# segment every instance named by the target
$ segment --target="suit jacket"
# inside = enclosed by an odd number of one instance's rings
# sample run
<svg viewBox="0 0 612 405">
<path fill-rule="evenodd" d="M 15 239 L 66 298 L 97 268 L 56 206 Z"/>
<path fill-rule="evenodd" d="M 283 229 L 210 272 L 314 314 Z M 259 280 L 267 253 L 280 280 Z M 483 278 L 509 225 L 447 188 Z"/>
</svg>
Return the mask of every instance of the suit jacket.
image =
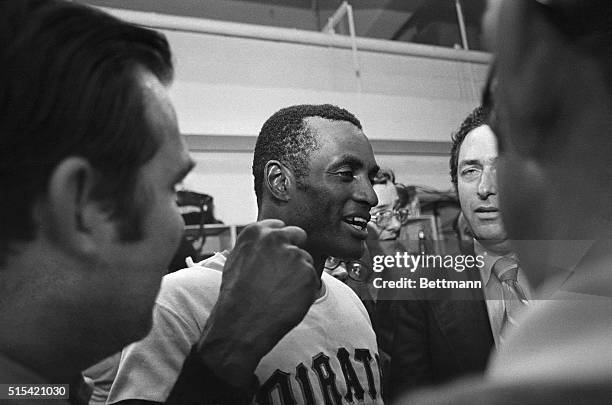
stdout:
<svg viewBox="0 0 612 405">
<path fill-rule="evenodd" d="M 427 385 L 444 383 L 456 378 L 471 374 L 482 373 L 485 369 L 494 343 L 482 288 L 466 290 L 450 289 L 401 289 L 394 293 L 380 294 L 377 311 L 378 325 L 377 334 L 381 355 L 389 361 L 385 368 L 385 390 L 387 398 L 393 398 L 406 391 Z M 480 280 L 479 268 L 473 267 L 460 272 L 446 269 L 440 270 L 424 269 L 404 276 L 418 279 L 426 274 L 431 280 L 440 277 L 455 280 Z"/>
<path fill-rule="evenodd" d="M 574 270 L 568 274 L 552 262 L 541 264 L 551 266 L 556 270 L 544 272 L 566 280 L 552 295 L 539 302 L 529 310 L 516 328 L 510 331 L 500 349 L 491 360 L 485 378 L 466 380 L 433 390 L 426 390 L 399 398 L 394 404 L 426 405 L 461 404 L 495 405 L 510 404 L 609 404 L 612 395 L 612 292 L 612 240 L 602 240 L 594 242 L 582 241 L 592 245 L 584 255 L 580 241 L 568 241 L 559 257 L 577 254 L 582 257 L 577 266 L 568 266 Z"/>
</svg>

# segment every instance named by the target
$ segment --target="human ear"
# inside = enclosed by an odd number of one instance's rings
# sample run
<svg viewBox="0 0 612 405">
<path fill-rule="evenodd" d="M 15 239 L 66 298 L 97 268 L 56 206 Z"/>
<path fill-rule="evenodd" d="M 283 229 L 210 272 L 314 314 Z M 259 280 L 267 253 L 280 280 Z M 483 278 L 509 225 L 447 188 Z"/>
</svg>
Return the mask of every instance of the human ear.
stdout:
<svg viewBox="0 0 612 405">
<path fill-rule="evenodd" d="M 98 180 L 97 172 L 86 159 L 79 157 L 68 157 L 60 162 L 53 171 L 49 179 L 47 192 L 35 205 L 35 218 L 38 222 L 41 235 L 62 249 L 75 256 L 88 256 L 95 255 L 104 240 L 111 240 L 115 238 L 116 230 L 109 211 L 99 201 L 92 199 L 92 192 Z"/>
<path fill-rule="evenodd" d="M 265 185 L 270 194 L 279 200 L 287 202 L 291 199 L 291 195 L 294 184 L 294 177 L 292 172 L 284 165 L 278 161 L 272 160 L 267 162 L 264 169 L 265 173 Z"/>
</svg>

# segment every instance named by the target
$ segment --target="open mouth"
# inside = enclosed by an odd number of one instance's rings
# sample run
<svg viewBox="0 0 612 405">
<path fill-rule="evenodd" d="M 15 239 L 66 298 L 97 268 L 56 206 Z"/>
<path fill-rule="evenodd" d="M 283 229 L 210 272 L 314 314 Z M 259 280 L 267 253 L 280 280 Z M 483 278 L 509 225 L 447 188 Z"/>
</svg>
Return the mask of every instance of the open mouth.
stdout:
<svg viewBox="0 0 612 405">
<path fill-rule="evenodd" d="M 354 217 L 347 217 L 343 218 L 343 221 L 359 231 L 364 231 L 368 228 L 367 227 L 368 220 L 362 217 L 352 216 Z"/>
</svg>

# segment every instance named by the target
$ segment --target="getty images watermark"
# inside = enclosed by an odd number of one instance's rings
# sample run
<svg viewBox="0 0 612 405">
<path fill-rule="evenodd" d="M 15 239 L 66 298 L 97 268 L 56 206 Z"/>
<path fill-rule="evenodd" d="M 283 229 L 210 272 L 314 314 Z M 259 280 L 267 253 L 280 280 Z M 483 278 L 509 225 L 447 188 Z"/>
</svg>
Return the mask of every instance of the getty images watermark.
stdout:
<svg viewBox="0 0 612 405">
<path fill-rule="evenodd" d="M 372 271 L 379 274 L 372 279 L 373 286 L 378 289 L 383 289 L 387 288 L 414 289 L 418 288 L 425 289 L 447 288 L 466 289 L 482 288 L 482 281 L 469 279 L 453 280 L 445 277 L 431 278 L 429 273 L 426 277 L 415 278 L 411 277 L 401 277 L 391 280 L 383 279 L 380 274 L 385 268 L 389 271 L 398 270 L 408 271 L 412 273 L 429 269 L 444 270 L 452 270 L 458 273 L 468 270 L 477 271 L 485 265 L 484 257 L 480 255 L 461 255 L 411 254 L 405 252 L 398 252 L 394 255 L 377 255 L 373 257 Z"/>
</svg>

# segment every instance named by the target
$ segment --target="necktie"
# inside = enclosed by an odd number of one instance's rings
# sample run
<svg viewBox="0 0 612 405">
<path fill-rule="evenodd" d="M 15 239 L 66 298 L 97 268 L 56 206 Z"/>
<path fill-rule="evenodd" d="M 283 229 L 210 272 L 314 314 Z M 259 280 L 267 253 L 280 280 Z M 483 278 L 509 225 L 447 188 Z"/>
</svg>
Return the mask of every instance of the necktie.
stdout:
<svg viewBox="0 0 612 405">
<path fill-rule="evenodd" d="M 501 283 L 504 312 L 501 328 L 501 333 L 503 334 L 508 325 L 515 326 L 518 314 L 523 311 L 528 304 L 527 298 L 523 290 L 517 280 L 518 268 L 518 264 L 514 259 L 507 257 L 502 257 L 495 262 L 492 271 Z"/>
</svg>

